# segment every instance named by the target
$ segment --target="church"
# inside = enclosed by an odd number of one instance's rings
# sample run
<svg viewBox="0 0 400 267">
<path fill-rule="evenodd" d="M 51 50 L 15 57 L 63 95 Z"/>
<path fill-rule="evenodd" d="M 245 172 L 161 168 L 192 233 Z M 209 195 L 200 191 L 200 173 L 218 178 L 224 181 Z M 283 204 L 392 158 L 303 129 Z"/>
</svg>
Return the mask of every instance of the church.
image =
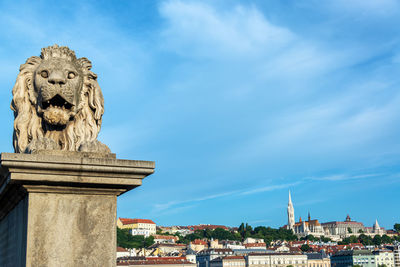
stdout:
<svg viewBox="0 0 400 267">
<path fill-rule="evenodd" d="M 334 240 L 339 240 L 342 238 L 352 235 L 357 235 L 363 234 L 373 236 L 377 234 L 381 235 L 386 233 L 386 230 L 382 227 L 380 227 L 376 219 L 375 224 L 371 227 L 365 227 L 362 222 L 352 221 L 348 214 L 344 221 L 336 221 L 321 223 L 316 219 L 312 220 L 309 212 L 308 215 L 308 220 L 304 220 L 300 217 L 298 222 L 295 222 L 294 208 L 292 203 L 290 189 L 289 194 L 288 205 L 287 209 L 288 221 L 287 225 L 283 226 L 284 228 L 292 230 L 297 237 L 304 237 L 308 235 L 312 235 L 316 237 L 320 237 L 323 236 L 332 238 Z"/>
<path fill-rule="evenodd" d="M 309 212 L 308 215 L 308 220 L 304 220 L 300 217 L 299 221 L 295 223 L 294 208 L 291 199 L 290 189 L 289 191 L 289 198 L 287 210 L 288 216 L 288 223 L 285 228 L 287 229 L 291 229 L 298 237 L 304 237 L 308 235 L 312 235 L 318 237 L 326 235 L 322 226 L 317 219 L 311 221 L 311 217 Z"/>
</svg>

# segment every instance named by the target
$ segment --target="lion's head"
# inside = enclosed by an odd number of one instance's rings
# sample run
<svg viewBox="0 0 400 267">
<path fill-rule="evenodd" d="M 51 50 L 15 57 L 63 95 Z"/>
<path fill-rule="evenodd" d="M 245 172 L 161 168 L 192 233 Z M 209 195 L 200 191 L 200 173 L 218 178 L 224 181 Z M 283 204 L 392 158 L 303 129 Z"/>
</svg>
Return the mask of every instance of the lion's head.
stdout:
<svg viewBox="0 0 400 267">
<path fill-rule="evenodd" d="M 67 47 L 53 46 L 43 48 L 40 57 L 32 56 L 20 67 L 20 71 L 13 89 L 13 99 L 10 107 L 14 112 L 14 146 L 15 152 L 30 152 L 34 150 L 49 149 L 76 151 L 110 152 L 108 148 L 96 140 L 100 130 L 102 117 L 104 110 L 104 101 L 101 90 L 97 82 L 97 75 L 91 71 L 91 62 L 85 58 L 77 59 L 74 52 Z"/>
</svg>

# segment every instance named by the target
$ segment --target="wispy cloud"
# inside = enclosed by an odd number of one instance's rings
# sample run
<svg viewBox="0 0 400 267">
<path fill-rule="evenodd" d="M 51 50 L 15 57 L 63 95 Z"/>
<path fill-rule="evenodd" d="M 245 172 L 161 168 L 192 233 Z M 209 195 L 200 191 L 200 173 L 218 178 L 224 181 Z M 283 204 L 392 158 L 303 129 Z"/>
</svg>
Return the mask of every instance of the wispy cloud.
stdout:
<svg viewBox="0 0 400 267">
<path fill-rule="evenodd" d="M 348 180 L 363 179 L 367 179 L 369 178 L 382 176 L 382 174 L 371 174 L 355 175 L 339 174 L 335 174 L 337 175 L 333 175 L 318 177 L 312 177 L 308 178 L 311 180 L 324 181 L 341 181 Z"/>
<path fill-rule="evenodd" d="M 196 198 L 183 200 L 181 201 L 172 201 L 165 203 L 159 204 L 155 204 L 154 206 L 157 211 L 162 210 L 169 209 L 174 206 L 190 203 L 200 202 L 213 199 L 225 197 L 233 195 L 240 191 L 236 190 L 234 191 L 225 192 L 214 194 L 208 195 Z"/>
<path fill-rule="evenodd" d="M 273 191 L 281 189 L 289 188 L 294 187 L 302 183 L 302 181 L 297 181 L 297 182 L 285 184 L 271 185 L 266 186 L 254 189 L 247 190 L 240 193 L 240 195 L 249 195 L 257 193 Z"/>
<path fill-rule="evenodd" d="M 164 2 L 160 7 L 160 12 L 162 16 L 166 18 L 168 22 L 167 26 L 162 33 L 164 39 L 168 42 L 164 45 L 168 48 L 184 56 L 205 57 L 219 58 L 229 56 L 234 56 L 247 57 L 256 55 L 263 51 L 267 51 L 271 52 L 282 49 L 295 39 L 293 34 L 288 29 L 276 26 L 268 22 L 260 12 L 255 7 L 245 7 L 238 5 L 225 11 L 217 10 L 213 7 L 205 3 L 174 0 Z M 190 47 L 191 53 L 185 53 L 186 49 Z"/>
</svg>

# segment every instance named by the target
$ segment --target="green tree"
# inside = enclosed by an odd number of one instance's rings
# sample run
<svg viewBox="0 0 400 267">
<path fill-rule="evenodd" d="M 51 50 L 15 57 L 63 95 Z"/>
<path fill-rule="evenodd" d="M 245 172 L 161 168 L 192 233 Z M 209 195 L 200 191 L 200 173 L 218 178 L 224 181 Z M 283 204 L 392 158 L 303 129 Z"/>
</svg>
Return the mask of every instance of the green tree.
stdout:
<svg viewBox="0 0 400 267">
<path fill-rule="evenodd" d="M 151 236 L 146 238 L 142 235 L 136 235 L 134 236 L 130 234 L 128 229 L 121 229 L 117 228 L 117 245 L 124 248 L 139 248 L 148 247 L 154 244 L 154 237 Z"/>
<path fill-rule="evenodd" d="M 357 237 L 353 235 L 352 236 L 345 238 L 341 241 L 338 242 L 339 245 L 347 245 L 351 243 L 358 243 L 359 241 Z"/>
<path fill-rule="evenodd" d="M 244 232 L 245 228 L 243 221 L 240 226 L 238 228 L 238 232 L 240 233 Z"/>
<path fill-rule="evenodd" d="M 348 233 L 352 233 L 352 229 L 349 227 L 347 228 L 348 232 Z"/>
<path fill-rule="evenodd" d="M 379 235 L 375 235 L 372 240 L 373 244 L 376 246 L 378 246 L 382 244 L 382 237 Z"/>
<path fill-rule="evenodd" d="M 361 228 L 360 230 L 359 228 L 358 233 L 364 233 L 364 232 Z"/>
<path fill-rule="evenodd" d="M 395 223 L 394 226 L 394 230 L 398 233 L 400 233 L 400 224 L 399 223 Z"/>
<path fill-rule="evenodd" d="M 358 238 L 359 242 L 363 244 L 365 246 L 371 245 L 373 244 L 372 239 L 371 237 L 364 234 L 360 234 Z"/>
<path fill-rule="evenodd" d="M 386 234 L 382 235 L 382 239 L 381 237 L 382 240 L 381 240 L 383 244 L 387 244 L 392 243 L 392 239 L 387 235 Z"/>
<path fill-rule="evenodd" d="M 299 248 L 304 252 L 308 252 L 312 251 L 312 249 L 308 244 L 304 244 Z"/>
<path fill-rule="evenodd" d="M 329 242 L 333 240 L 324 236 L 321 236 L 320 239 L 321 242 Z"/>
</svg>

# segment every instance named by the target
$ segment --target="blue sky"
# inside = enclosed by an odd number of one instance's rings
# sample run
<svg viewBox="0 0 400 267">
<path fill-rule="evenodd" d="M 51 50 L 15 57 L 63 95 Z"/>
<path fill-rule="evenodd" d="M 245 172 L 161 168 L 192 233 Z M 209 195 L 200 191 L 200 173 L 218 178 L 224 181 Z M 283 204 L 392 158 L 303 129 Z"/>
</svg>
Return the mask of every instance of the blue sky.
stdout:
<svg viewBox="0 0 400 267">
<path fill-rule="evenodd" d="M 0 66 L 0 110 L 1 114 L 0 151 L 12 152 L 12 113 L 9 107 L 12 88 L 20 66 L 28 57 L 39 54 L 41 48 L 55 43 L 69 46 L 80 57 L 85 56 L 91 60 L 103 91 L 106 111 L 99 139 L 108 145 L 118 158 L 156 161 L 156 173 L 145 179 L 142 186 L 118 198 L 118 217 L 151 218 L 160 225 L 181 225 L 206 223 L 236 226 L 242 222 L 277 227 L 286 223 L 287 191 L 291 189 L 296 219 L 307 216 L 307 212 L 321 221 L 344 220 L 347 214 L 371 227 L 376 218 L 382 226 L 390 228 L 400 220 L 399 210 L 400 196 L 400 2 L 394 0 L 312 1 L 155 1 L 64 1 L 55 5 L 50 1 L 1 1 L 0 6 L 0 52 L 2 59 Z"/>
</svg>

